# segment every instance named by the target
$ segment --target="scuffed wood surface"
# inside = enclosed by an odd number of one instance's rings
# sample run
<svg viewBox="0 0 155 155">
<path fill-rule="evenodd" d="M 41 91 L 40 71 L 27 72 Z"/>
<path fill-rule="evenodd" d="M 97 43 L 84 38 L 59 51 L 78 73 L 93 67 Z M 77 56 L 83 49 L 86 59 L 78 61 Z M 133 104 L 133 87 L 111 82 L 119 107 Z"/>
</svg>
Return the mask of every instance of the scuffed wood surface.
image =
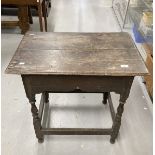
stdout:
<svg viewBox="0 0 155 155">
<path fill-rule="evenodd" d="M 143 75 L 148 73 L 144 63 L 139 53 L 132 40 L 128 34 L 123 32 L 119 33 L 42 33 L 38 32 L 32 33 L 30 32 L 25 35 L 18 48 L 7 69 L 6 68 L 6 73 L 15 74 L 32 74 L 71 75 L 97 75 L 102 76 L 106 75 L 115 76 L 128 76 Z"/>
</svg>

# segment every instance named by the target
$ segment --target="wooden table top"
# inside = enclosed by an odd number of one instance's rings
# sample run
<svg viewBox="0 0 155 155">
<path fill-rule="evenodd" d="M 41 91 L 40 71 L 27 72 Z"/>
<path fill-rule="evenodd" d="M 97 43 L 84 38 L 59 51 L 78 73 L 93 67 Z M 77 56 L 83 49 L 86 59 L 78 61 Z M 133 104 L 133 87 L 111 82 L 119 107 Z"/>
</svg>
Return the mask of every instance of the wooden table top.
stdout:
<svg viewBox="0 0 155 155">
<path fill-rule="evenodd" d="M 132 39 L 129 34 L 124 32 L 114 33 L 58 33 L 28 32 L 23 38 L 18 48 L 9 65 L 6 70 L 6 73 L 13 74 L 29 74 L 52 75 L 77 75 L 112 76 L 130 76 L 143 75 L 148 74 L 147 69 Z"/>
<path fill-rule="evenodd" d="M 1 0 L 1 4 L 4 5 L 32 5 L 37 4 L 37 2 L 41 1 L 42 3 L 42 0 Z"/>
</svg>

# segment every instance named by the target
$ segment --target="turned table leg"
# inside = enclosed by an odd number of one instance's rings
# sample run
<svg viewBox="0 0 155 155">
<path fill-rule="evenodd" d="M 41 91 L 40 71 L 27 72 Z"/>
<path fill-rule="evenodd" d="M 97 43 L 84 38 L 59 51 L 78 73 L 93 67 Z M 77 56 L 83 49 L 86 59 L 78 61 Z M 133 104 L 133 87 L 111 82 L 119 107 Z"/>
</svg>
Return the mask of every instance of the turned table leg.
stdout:
<svg viewBox="0 0 155 155">
<path fill-rule="evenodd" d="M 21 29 L 21 33 L 24 34 L 28 31 L 30 26 L 29 23 L 28 8 L 28 6 L 19 6 L 18 16 L 19 22 L 19 26 Z"/>
<path fill-rule="evenodd" d="M 44 92 L 43 95 L 44 95 L 44 99 L 45 103 L 49 103 L 49 93 L 48 92 Z"/>
<path fill-rule="evenodd" d="M 47 33 L 47 10 L 46 6 L 47 8 L 46 1 L 47 0 L 43 0 L 42 5 L 43 16 L 44 18 L 45 30 Z"/>
<path fill-rule="evenodd" d="M 107 101 L 109 96 L 109 92 L 104 92 L 103 95 L 103 99 L 102 103 L 105 104 L 107 104 Z"/>
<path fill-rule="evenodd" d="M 33 123 L 36 136 L 38 138 L 38 142 L 41 143 L 44 141 L 44 137 L 41 131 L 41 121 L 38 115 L 38 110 L 35 104 L 35 99 L 31 100 L 33 99 L 29 99 L 29 101 L 31 105 L 31 110 L 33 118 Z"/>
<path fill-rule="evenodd" d="M 121 95 L 123 96 L 120 95 L 120 97 L 119 106 L 118 106 L 116 115 L 114 121 L 112 128 L 111 139 L 110 137 L 110 141 L 113 145 L 115 143 L 115 139 L 117 138 L 121 124 L 121 119 L 124 109 L 124 105 L 126 101 L 126 100 L 128 97 L 129 96 L 125 96 Z"/>
</svg>

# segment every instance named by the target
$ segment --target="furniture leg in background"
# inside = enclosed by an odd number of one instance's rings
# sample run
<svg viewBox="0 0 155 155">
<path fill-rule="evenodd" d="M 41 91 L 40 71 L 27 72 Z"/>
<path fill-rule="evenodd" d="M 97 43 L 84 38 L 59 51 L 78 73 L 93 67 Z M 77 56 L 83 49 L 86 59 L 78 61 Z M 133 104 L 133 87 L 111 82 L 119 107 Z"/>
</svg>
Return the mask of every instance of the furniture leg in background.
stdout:
<svg viewBox="0 0 155 155">
<path fill-rule="evenodd" d="M 40 31 L 43 32 L 43 28 L 44 29 L 42 17 L 43 17 L 42 5 L 40 1 L 38 2 L 37 3 L 37 7 L 39 19 L 40 27 Z"/>
<path fill-rule="evenodd" d="M 42 7 L 43 14 L 44 20 L 45 31 L 47 32 L 47 6 L 48 8 L 46 1 L 47 0 L 43 0 Z"/>
<path fill-rule="evenodd" d="M 19 26 L 21 30 L 21 33 L 24 34 L 29 30 L 29 26 L 30 28 L 29 22 L 31 22 L 31 19 L 29 19 L 28 12 L 28 6 L 24 5 L 20 5 L 19 7 L 18 5 L 18 17 L 19 21 L 2 21 L 1 23 L 3 28 L 4 27 L 12 27 Z"/>
<path fill-rule="evenodd" d="M 29 22 L 31 24 L 33 24 L 33 20 L 31 11 L 31 7 L 29 6 L 28 5 L 28 10 Z"/>
<path fill-rule="evenodd" d="M 104 92 L 103 95 L 103 99 L 102 103 L 105 104 L 107 104 L 108 96 L 109 96 L 109 92 Z"/>
<path fill-rule="evenodd" d="M 28 6 L 19 6 L 18 16 L 19 22 L 19 26 L 21 29 L 21 33 L 24 34 L 28 31 L 30 26 L 29 23 L 28 8 Z"/>
</svg>

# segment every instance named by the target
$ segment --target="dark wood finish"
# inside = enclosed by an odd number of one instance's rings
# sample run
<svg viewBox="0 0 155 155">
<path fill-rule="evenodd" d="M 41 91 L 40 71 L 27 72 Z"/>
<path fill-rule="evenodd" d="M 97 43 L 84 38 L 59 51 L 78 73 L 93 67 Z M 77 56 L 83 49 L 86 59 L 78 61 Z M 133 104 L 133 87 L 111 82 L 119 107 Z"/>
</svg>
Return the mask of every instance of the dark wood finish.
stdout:
<svg viewBox="0 0 155 155">
<path fill-rule="evenodd" d="M 37 0 L 24 0 L 24 1 L 20 1 L 20 0 L 1 0 L 1 3 L 2 5 L 26 5 L 29 4 L 29 5 L 35 5 L 37 3 Z M 40 1 L 40 0 L 39 0 Z M 42 0 L 41 1 L 42 1 Z"/>
<path fill-rule="evenodd" d="M 38 138 L 38 142 L 43 142 L 44 139 L 43 134 L 41 131 L 41 120 L 38 115 L 38 110 L 35 104 L 35 101 L 30 101 L 31 106 L 31 110 L 33 118 L 33 123 L 36 136 Z"/>
<path fill-rule="evenodd" d="M 124 103 L 121 103 L 120 101 L 119 107 L 118 105 L 117 111 L 114 122 L 112 127 L 112 131 L 110 141 L 112 144 L 115 143 L 115 139 L 117 138 L 118 134 L 121 124 L 121 119 L 124 109 Z"/>
<path fill-rule="evenodd" d="M 7 73 L 18 74 L 34 74 L 67 75 L 92 75 L 121 76 L 126 76 L 143 75 L 148 73 L 144 63 L 139 53 L 134 45 L 132 40 L 127 33 L 46 33 L 28 32 L 24 37 L 8 68 L 7 69 Z"/>
<path fill-rule="evenodd" d="M 43 15 L 42 14 L 42 6 L 39 2 L 39 4 L 37 4 L 38 8 L 38 13 L 40 26 L 40 31 L 44 32 L 43 31 L 43 27 L 42 20 Z"/>
<path fill-rule="evenodd" d="M 43 110 L 44 110 L 45 98 L 44 93 L 42 93 L 39 107 L 38 116 L 40 119 L 41 120 L 42 120 Z"/>
<path fill-rule="evenodd" d="M 46 33 L 47 31 L 47 20 L 48 12 L 47 8 L 49 8 L 49 6 L 47 5 L 49 5 L 46 0 L 45 1 L 42 5 L 42 11 L 43 9 L 42 13 L 43 11 L 44 22 L 45 26 L 44 24 L 45 28 Z"/>
<path fill-rule="evenodd" d="M 107 129 L 91 128 L 49 128 L 47 129 L 41 129 L 42 133 L 46 135 L 110 135 L 111 133 L 111 129 Z"/>
<path fill-rule="evenodd" d="M 109 96 L 109 92 L 104 92 L 103 95 L 103 99 L 102 103 L 105 104 L 107 104 L 108 96 Z"/>
<path fill-rule="evenodd" d="M 24 34 L 28 31 L 30 26 L 29 23 L 33 23 L 32 16 L 30 10 L 30 8 L 28 11 L 28 7 L 32 6 L 36 6 L 38 11 L 39 20 L 40 26 L 40 31 L 45 31 L 43 30 L 47 31 L 47 13 L 45 8 L 43 7 L 46 7 L 45 2 L 46 4 L 46 0 L 23 0 L 25 1 L 17 0 L 2 0 L 1 3 L 1 5 L 8 5 L 17 6 L 19 9 L 18 14 L 19 22 L 17 22 L 18 24 L 14 26 L 18 26 L 21 28 L 21 33 Z M 11 22 L 9 21 L 2 21 L 2 26 L 7 26 L 7 22 L 8 22 L 8 25 L 12 26 L 9 24 Z M 42 17 L 44 17 L 44 19 L 43 21 Z M 44 23 L 43 22 L 44 20 Z M 13 26 L 15 25 L 12 25 Z"/>
<path fill-rule="evenodd" d="M 112 144 L 115 143 L 115 139 L 117 138 L 118 134 L 121 124 L 121 120 L 124 109 L 124 104 L 125 104 L 130 92 L 130 88 L 126 88 L 129 89 L 124 92 L 127 94 L 120 94 L 120 98 L 119 105 L 117 109 L 117 113 L 116 113 L 114 121 L 112 127 L 112 131 L 110 141 Z M 131 83 L 132 85 L 132 82 Z"/>
<path fill-rule="evenodd" d="M 48 92 L 44 92 L 45 103 L 49 103 L 49 93 Z"/>
<path fill-rule="evenodd" d="M 29 22 L 31 24 L 33 24 L 33 20 L 31 10 L 30 6 L 28 6 L 28 10 Z"/>
<path fill-rule="evenodd" d="M 1 23 L 2 27 L 10 27 L 19 26 L 21 29 L 21 33 L 24 34 L 28 31 L 29 27 L 29 22 L 28 11 L 28 7 L 26 6 L 19 6 L 18 9 L 18 17 L 19 21 L 2 21 Z"/>
<path fill-rule="evenodd" d="M 114 77 L 108 76 L 84 76 L 64 75 L 22 75 L 22 78 L 25 84 L 23 85 L 29 85 L 29 87 L 27 88 L 25 88 L 28 98 L 31 97 L 32 92 L 32 90 L 34 94 L 38 94 L 46 91 L 50 92 L 61 93 L 67 92 L 68 93 L 76 92 L 87 93 L 93 93 L 97 92 L 99 93 L 106 92 L 106 89 L 108 93 L 109 92 L 113 91 L 117 93 L 121 93 L 125 88 L 127 89 L 129 81 L 133 79 L 131 75 L 131 77 L 125 76 L 112 76 Z M 120 84 L 121 82 L 121 86 L 120 88 Z"/>
<path fill-rule="evenodd" d="M 121 123 L 121 119 L 125 103 L 129 95 L 134 76 L 141 75 L 146 75 L 148 72 L 143 61 L 138 52 L 130 36 L 126 33 L 35 33 L 29 32 L 24 37 L 9 65 L 6 70 L 6 73 L 17 74 L 21 75 L 27 97 L 32 106 L 33 121 L 35 132 L 39 142 L 43 141 L 43 135 L 48 134 L 106 134 L 111 135 L 110 143 L 114 143 L 116 138 L 117 138 Z M 44 129 L 41 124 L 43 111 L 45 104 L 49 102 L 49 93 L 104 93 L 105 95 L 104 100 L 109 103 L 111 113 L 113 121 L 112 129 L 88 129 L 76 128 L 72 129 L 68 128 L 53 129 L 49 128 Z M 115 114 L 111 99 L 110 92 L 115 92 L 120 94 L 120 99 L 116 114 Z M 41 93 L 43 94 L 39 110 L 39 114 L 35 103 L 35 95 Z"/>
<path fill-rule="evenodd" d="M 19 22 L 17 21 L 3 21 L 1 24 L 2 27 L 14 27 L 19 25 Z"/>
<path fill-rule="evenodd" d="M 41 127 L 41 132 L 45 135 L 111 135 L 112 131 L 112 128 L 101 129 L 99 128 L 95 129 L 97 128 L 43 128 Z M 47 92 L 43 92 L 45 93 L 42 93 L 41 100 L 39 108 L 38 116 L 40 120 L 40 124 L 41 123 L 43 119 L 44 121 L 43 114 L 45 104 L 47 104 L 47 100 L 46 100 L 47 98 L 45 97 L 48 97 L 48 93 Z M 112 102 L 113 101 L 109 102 L 109 106 L 112 106 Z M 114 110 L 115 109 L 113 109 L 112 114 Z M 40 125 L 42 126 L 44 125 Z M 39 142 L 41 142 L 40 140 Z"/>
<path fill-rule="evenodd" d="M 108 101 L 111 114 L 111 116 L 114 123 L 115 117 L 115 112 L 112 101 L 110 93 L 109 93 L 108 97 Z"/>
<path fill-rule="evenodd" d="M 26 93 L 27 96 L 30 102 L 34 100 L 35 96 L 35 94 L 38 94 L 46 91 L 51 92 L 64 93 L 69 93 L 73 92 L 88 93 L 92 92 L 96 93 L 107 92 L 114 92 L 118 93 L 123 97 L 119 100 L 121 101 L 125 101 L 123 102 L 124 104 L 129 94 L 131 85 L 133 80 L 133 76 L 121 76 L 123 77 L 118 76 L 114 77 L 110 76 L 85 76 L 63 75 L 65 76 L 59 75 L 31 75 L 22 75 L 22 77 Z M 120 126 L 122 113 L 119 113 L 119 109 L 118 111 L 115 118 L 111 134 L 111 143 L 114 142 L 117 136 Z M 36 135 L 39 140 L 40 142 L 40 138 L 38 138 L 40 134 L 36 132 Z M 37 127 L 35 127 L 35 130 L 39 130 L 37 125 Z M 40 121 L 40 125 L 41 124 L 41 120 L 36 121 Z M 121 82 L 121 86 L 120 88 L 120 84 Z"/>
<path fill-rule="evenodd" d="M 19 12 L 18 16 L 19 22 L 19 26 L 21 29 L 21 33 L 24 34 L 29 30 L 29 20 L 28 11 L 28 7 L 26 6 L 19 6 Z"/>
</svg>

